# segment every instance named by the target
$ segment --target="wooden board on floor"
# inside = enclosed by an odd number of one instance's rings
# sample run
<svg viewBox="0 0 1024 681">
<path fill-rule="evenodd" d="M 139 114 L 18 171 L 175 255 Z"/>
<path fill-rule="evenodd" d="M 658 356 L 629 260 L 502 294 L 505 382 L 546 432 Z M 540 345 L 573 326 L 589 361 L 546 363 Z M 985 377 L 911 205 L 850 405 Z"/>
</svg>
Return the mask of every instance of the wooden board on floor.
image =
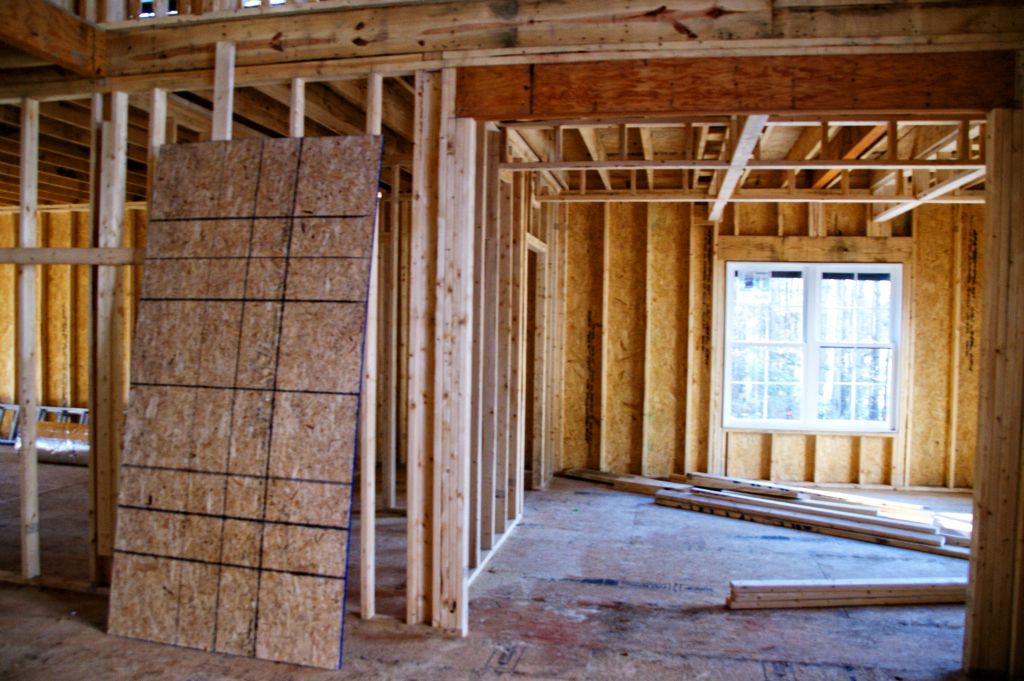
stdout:
<svg viewBox="0 0 1024 681">
<path fill-rule="evenodd" d="M 123 455 L 109 632 L 182 646 L 333 669 L 340 667 L 344 596 L 366 306 L 382 139 L 367 137 L 258 140 L 165 147 L 159 160 L 149 233 Z"/>
<path fill-rule="evenodd" d="M 846 579 L 779 580 L 735 580 L 730 583 L 730 595 L 725 604 L 731 609 L 805 608 L 828 607 L 897 605 L 946 604 L 962 603 L 966 600 L 967 580 L 963 578 L 894 578 L 888 579 L 854 578 Z"/>
</svg>

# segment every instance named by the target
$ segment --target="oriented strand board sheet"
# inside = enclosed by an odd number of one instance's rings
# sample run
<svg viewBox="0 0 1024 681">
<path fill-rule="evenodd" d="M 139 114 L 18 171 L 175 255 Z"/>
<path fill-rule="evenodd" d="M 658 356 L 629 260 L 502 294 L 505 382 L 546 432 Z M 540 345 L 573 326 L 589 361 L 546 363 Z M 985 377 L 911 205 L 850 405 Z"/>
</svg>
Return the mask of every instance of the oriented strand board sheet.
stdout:
<svg viewBox="0 0 1024 681">
<path fill-rule="evenodd" d="M 686 396 L 690 219 L 690 205 L 681 203 L 652 203 L 647 205 L 646 300 L 643 436 L 643 475 L 661 476 L 686 472 L 685 449 L 686 428 L 685 415 Z"/>
<path fill-rule="evenodd" d="M 949 433 L 950 373 L 952 356 L 955 351 L 951 344 L 954 321 L 953 295 L 957 282 L 954 261 L 956 206 L 924 206 L 913 212 L 914 260 L 911 276 L 913 303 L 913 356 L 909 452 L 907 456 L 909 484 L 942 486 L 946 482 L 947 452 Z"/>
<path fill-rule="evenodd" d="M 601 421 L 601 470 L 619 473 L 638 473 L 642 471 L 645 344 L 646 311 L 645 307 L 647 218 L 645 205 L 638 203 L 610 203 L 606 205 L 604 290 L 603 339 L 603 377 Z"/>
<path fill-rule="evenodd" d="M 109 629 L 111 633 L 194 648 L 327 668 L 339 668 L 366 301 L 381 153 L 379 136 L 311 139 L 252 140 L 165 147 L 158 164 L 136 335 L 121 476 Z"/>
<path fill-rule="evenodd" d="M 603 262 L 601 255 L 603 248 L 604 207 L 597 203 L 568 204 L 568 212 L 565 263 L 566 280 L 564 305 L 565 333 L 562 456 L 561 465 L 566 468 L 600 468 L 601 357 Z"/>
</svg>

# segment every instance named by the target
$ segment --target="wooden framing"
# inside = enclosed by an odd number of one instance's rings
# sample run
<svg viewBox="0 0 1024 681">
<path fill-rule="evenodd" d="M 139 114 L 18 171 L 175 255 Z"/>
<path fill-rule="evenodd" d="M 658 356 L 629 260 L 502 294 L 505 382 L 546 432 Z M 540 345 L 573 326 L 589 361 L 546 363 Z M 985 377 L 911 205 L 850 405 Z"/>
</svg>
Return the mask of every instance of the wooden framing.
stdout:
<svg viewBox="0 0 1024 681">
<path fill-rule="evenodd" d="M 370 282 L 366 305 L 366 333 L 363 346 L 362 368 L 362 384 L 359 420 L 360 522 L 360 588 L 361 618 L 372 619 L 376 613 L 376 471 L 377 455 L 378 335 L 380 276 L 380 218 L 378 210 L 371 250 Z M 367 135 L 381 135 L 382 76 L 378 73 L 370 73 L 367 90 L 366 129 Z"/>
<path fill-rule="evenodd" d="M 216 46 L 216 59 L 211 140 L 228 140 L 232 139 L 233 125 L 235 80 L 235 63 L 236 47 L 234 43 L 227 41 L 217 41 Z"/>
<path fill-rule="evenodd" d="M 114 332 L 124 326 L 124 292 L 119 283 L 119 272 L 111 267 L 101 267 L 96 274 L 93 361 L 90 408 L 92 417 L 90 469 L 93 517 L 92 538 L 94 560 L 92 574 L 93 580 L 101 583 L 109 579 L 110 559 L 112 555 L 117 493 L 116 484 L 123 423 L 121 417 L 126 399 L 124 379 L 128 359 L 119 343 L 114 343 Z M 103 108 L 96 114 L 100 120 L 97 200 L 95 218 L 96 242 L 100 249 L 121 248 L 124 234 L 124 207 L 128 117 L 128 98 L 126 93 L 114 93 L 95 103 Z"/>
<path fill-rule="evenodd" d="M 1021 464 L 1024 447 L 1020 426 L 1024 409 L 1024 347 L 1020 342 L 1024 329 L 1021 295 L 1024 290 L 1024 269 L 1021 254 L 1024 243 L 1024 209 L 1019 188 L 1024 180 L 1024 111 L 999 109 L 990 114 L 988 127 L 989 199 L 986 216 L 988 259 L 985 292 L 981 403 L 975 488 L 976 525 L 974 533 L 965 638 L 964 666 L 967 670 L 1012 677 L 1024 674 L 1024 644 L 1021 637 L 1024 612 L 1024 556 L 1021 551 L 1022 523 L 1021 508 L 1024 471 Z"/>
<path fill-rule="evenodd" d="M 407 607 L 406 621 L 411 624 L 429 622 L 432 616 L 433 522 L 433 501 L 432 486 L 434 462 L 434 388 L 432 377 L 436 360 L 432 339 L 435 314 L 434 287 L 437 271 L 438 244 L 434 227 L 438 214 L 438 170 L 440 162 L 439 131 L 441 106 L 441 78 L 439 73 L 422 71 L 416 73 L 415 152 L 413 162 L 413 198 L 410 240 L 409 291 L 409 326 L 407 458 L 407 576 L 406 585 Z"/>
<path fill-rule="evenodd" d="M 22 0 L 18 2 L 4 3 L 0 8 L 0 41 L 81 76 L 92 77 L 104 74 L 106 69 L 106 37 L 105 33 L 74 15 L 42 0 Z"/>
<path fill-rule="evenodd" d="M 680 63 L 669 59 L 594 62 L 582 70 L 571 64 L 547 64 L 460 68 L 459 114 L 489 119 L 552 119 L 593 118 L 603 116 L 715 114 L 731 113 L 861 111 L 918 111 L 937 108 L 952 111 L 982 111 L 1009 103 L 1013 97 L 1014 60 L 1011 52 L 980 52 L 954 55 L 928 54 L 903 55 L 897 60 L 884 55 L 818 56 L 811 60 L 782 57 L 758 57 L 697 58 Z M 837 84 L 831 74 L 848 73 L 851 79 Z M 647 84 L 642 90 L 633 86 L 640 81 Z"/>
<path fill-rule="evenodd" d="M 25 264 L 17 266 L 18 296 L 18 390 L 21 409 L 20 486 L 20 515 L 21 567 L 22 577 L 28 579 L 40 576 L 40 552 L 37 453 L 36 448 L 37 364 L 36 360 L 37 308 L 36 292 L 37 266 Z M 18 244 L 23 248 L 35 247 L 38 241 L 36 224 L 39 104 L 31 99 L 22 102 L 21 129 L 21 188 Z"/>
<path fill-rule="evenodd" d="M 686 1 L 660 18 L 637 19 L 626 0 L 597 8 L 582 1 L 532 6 L 503 17 L 490 2 L 428 3 L 442 13 L 426 17 L 414 4 L 360 8 L 324 5 L 315 12 L 270 9 L 255 17 L 231 9 L 202 18 L 159 18 L 147 26 L 136 21 L 92 30 L 110 44 L 110 77 L 92 82 L 15 74 L 0 87 L 0 101 L 14 102 L 29 94 L 44 102 L 108 91 L 94 169 L 97 240 L 85 249 L 22 242 L 17 250 L 0 250 L 0 261 L 21 265 L 23 287 L 36 263 L 96 265 L 93 409 L 95 427 L 92 472 L 94 579 L 102 582 L 110 536 L 120 408 L 116 393 L 128 360 L 111 340 L 129 317 L 119 266 L 138 264 L 139 251 L 124 243 L 123 210 L 126 186 L 141 198 L 144 177 L 126 164 L 156 157 L 161 125 L 151 124 L 148 142 L 131 120 L 127 92 L 214 88 L 214 115 L 203 132 L 171 123 L 181 134 L 262 135 L 262 123 L 234 120 L 247 107 L 276 134 L 330 129 L 321 121 L 342 110 L 326 91 L 349 102 L 370 70 L 371 102 L 379 101 L 383 75 L 416 77 L 416 106 L 412 118 L 383 110 L 368 118 L 415 131 L 409 233 L 379 247 L 395 259 L 407 257 L 408 301 L 409 335 L 392 376 L 402 382 L 394 432 L 408 454 L 408 619 L 465 633 L 467 586 L 522 513 L 526 394 L 525 292 L 527 253 L 547 249 L 544 285 L 553 295 L 544 312 L 554 322 L 538 343 L 557 370 L 544 369 L 545 477 L 564 444 L 564 345 L 569 211 L 579 202 L 712 203 L 711 215 L 687 205 L 686 360 L 700 384 L 687 379 L 684 408 L 688 425 L 681 465 L 725 473 L 730 436 L 698 416 L 721 399 L 722 386 L 706 375 L 719 365 L 720 337 L 697 337 L 705 326 L 720 334 L 721 314 L 712 303 L 723 284 L 719 261 L 729 258 L 917 258 L 905 234 L 918 228 L 899 216 L 927 204 L 957 204 L 964 212 L 985 199 L 969 186 L 986 174 L 992 252 L 1005 256 L 989 276 L 987 337 L 1001 353 L 1014 318 L 1018 161 L 1007 139 L 1019 140 L 1019 113 L 996 113 L 986 124 L 993 141 L 985 155 L 971 155 L 975 126 L 959 125 L 955 157 L 944 147 L 925 156 L 905 151 L 929 146 L 886 117 L 896 115 L 970 116 L 1014 103 L 1015 54 L 1024 37 L 1024 11 L 1005 2 L 985 2 L 930 15 L 904 3 L 868 8 L 862 2 L 753 4 L 718 17 L 688 16 L 702 3 Z M 1016 448 L 992 424 L 1014 422 L 1016 359 L 988 349 L 978 482 L 979 507 L 994 515 L 986 533 L 979 533 L 967 664 L 978 669 L 1020 668 L 1015 638 L 1021 571 L 993 576 L 994 565 L 1020 560 L 995 548 L 1017 541 L 1017 476 L 1000 477 Z M 774 158 L 741 133 L 731 153 L 704 127 L 685 121 L 679 161 L 656 152 L 661 115 L 744 116 L 751 127 L 770 111 L 828 120 L 816 131 L 819 157 Z M 40 201 L 58 200 L 49 132 L 59 129 L 81 141 L 94 133 L 45 115 L 42 124 L 22 124 L 19 135 L 40 134 L 37 170 L 26 172 Z M 507 159 L 507 132 L 474 130 L 470 119 L 558 121 L 554 156 L 546 155 L 535 135 L 516 133 L 518 159 Z M 850 456 L 887 458 L 890 485 L 910 483 L 913 463 L 911 442 L 859 439 Z M 747 442 L 769 461 L 795 444 L 784 433 L 759 433 Z M 468 392 L 465 344 L 475 338 L 497 348 L 481 357 L 479 381 Z M 814 434 L 806 454 L 813 472 L 822 472 L 832 440 Z M 871 124 L 866 135 L 840 146 L 831 134 L 842 122 Z M 953 440 L 944 442 L 946 485 L 956 487 L 960 462 Z M 170 94 L 167 113 L 194 122 L 204 110 Z M 268 112 L 290 81 L 288 124 Z M 778 173 L 776 185 L 742 187 L 749 173 Z M 394 171 L 390 218 L 399 221 L 401 171 Z M 480 447 L 464 440 L 474 400 L 477 411 Z M 102 54 L 98 42 L 77 67 L 96 74 Z M 843 210 L 863 218 L 864 235 L 848 236 Z M 778 218 L 762 232 L 741 232 L 762 213 Z M 588 126 L 613 121 L 624 145 Z M 439 22 L 457 8 L 463 30 L 454 33 Z M 158 122 L 165 105 L 156 91 L 147 111 Z M 484 199 L 477 224 L 462 197 Z M 864 158 L 861 152 L 880 144 L 891 144 L 885 157 Z M 22 237 L 33 202 L 20 195 Z M 1013 594 L 1008 604 L 985 611 L 995 593 Z M 463 559 L 469 539 L 461 528 L 471 528 L 477 560 Z M 674 170 L 678 188 L 660 189 L 655 185 Z M 336 132 L 362 127 L 339 114 Z M 29 319 L 27 287 L 21 290 L 22 325 Z M 627 148 L 636 126 L 642 159 Z M 270 42 L 247 39 L 255 29 L 276 37 Z M 856 183 L 856 173 L 872 173 L 870 189 Z M 373 526 L 373 506 L 363 513 L 364 530 Z M 684 36 L 670 21 L 681 21 L 697 40 Z M 586 151 L 586 159 L 566 153 L 572 143 Z M 392 451 L 381 442 L 382 462 L 388 467 Z M 859 203 L 893 206 L 876 214 Z M 801 187 L 793 180 L 823 170 Z M 805 216 L 794 203 L 815 203 Z M 714 192 L 697 186 L 711 175 Z M 335 88 L 317 81 L 347 78 Z M 957 386 L 955 356 L 948 383 Z M 402 281 L 399 265 L 389 281 Z"/>
</svg>

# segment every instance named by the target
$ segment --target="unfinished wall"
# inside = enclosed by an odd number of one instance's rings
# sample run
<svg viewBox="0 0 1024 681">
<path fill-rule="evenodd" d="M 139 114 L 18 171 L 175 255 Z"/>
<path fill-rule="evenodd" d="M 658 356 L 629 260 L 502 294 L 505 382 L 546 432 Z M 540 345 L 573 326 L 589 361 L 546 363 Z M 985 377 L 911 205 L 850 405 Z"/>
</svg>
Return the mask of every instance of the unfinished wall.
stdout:
<svg viewBox="0 0 1024 681">
<path fill-rule="evenodd" d="M 573 204 L 568 207 L 565 304 L 565 424 L 561 467 L 583 466 L 650 475 L 715 469 L 733 476 L 824 483 L 967 487 L 971 486 L 977 398 L 982 211 L 980 206 L 925 206 L 890 226 L 870 224 L 865 206 L 836 204 L 735 204 L 715 236 L 699 209 L 686 204 Z M 869 262 L 904 261 L 904 329 L 900 370 L 903 417 L 897 434 L 856 435 L 721 430 L 721 394 L 715 386 L 720 358 L 713 351 L 722 338 L 712 322 L 724 285 L 715 275 L 726 259 Z"/>
<path fill-rule="evenodd" d="M 41 265 L 37 291 L 39 314 L 37 390 L 40 404 L 50 406 L 88 407 L 89 323 L 91 299 L 89 266 Z M 15 265 L 0 265 L 0 402 L 14 402 L 17 372 L 15 334 L 17 327 Z M 38 213 L 39 247 L 88 247 L 91 236 L 88 211 L 75 209 L 45 210 Z M 119 268 L 126 294 L 124 314 L 116 316 L 124 321 L 114 340 L 123 347 L 124 356 L 128 356 L 138 297 L 138 284 L 142 268 L 134 265 Z M 130 207 L 126 210 L 124 246 L 139 248 L 145 246 L 146 212 L 144 208 Z M 10 247 L 16 244 L 18 213 L 0 212 L 0 247 Z M 124 375 L 124 390 L 127 395 L 127 375 Z"/>
</svg>

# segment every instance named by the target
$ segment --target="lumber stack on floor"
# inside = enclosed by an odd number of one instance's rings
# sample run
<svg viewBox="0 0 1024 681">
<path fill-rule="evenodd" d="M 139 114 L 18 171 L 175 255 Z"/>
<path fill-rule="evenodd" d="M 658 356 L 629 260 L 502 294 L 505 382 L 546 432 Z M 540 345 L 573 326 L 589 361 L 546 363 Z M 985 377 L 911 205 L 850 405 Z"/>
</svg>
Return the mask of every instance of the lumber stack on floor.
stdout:
<svg viewBox="0 0 1024 681">
<path fill-rule="evenodd" d="M 887 579 L 750 580 L 735 580 L 730 582 L 730 594 L 725 605 L 731 609 L 759 609 L 931 604 L 954 604 L 966 602 L 967 578 L 934 579 L 930 578 L 894 578 Z"/>
<path fill-rule="evenodd" d="M 755 522 L 960 558 L 969 558 L 969 535 L 954 532 L 942 526 L 931 513 L 917 505 L 856 495 L 691 472 L 683 478 L 694 486 L 686 491 L 665 490 L 658 491 L 655 499 L 658 504 Z"/>
<path fill-rule="evenodd" d="M 662 491 L 671 491 L 686 492 L 692 490 L 692 485 L 636 475 L 611 473 L 588 469 L 574 468 L 561 472 L 560 476 L 612 485 L 616 490 L 653 496 Z"/>
<path fill-rule="evenodd" d="M 201 649 L 334 669 L 340 666 L 353 478 L 369 276 L 382 143 L 379 136 L 215 142 L 164 147 L 158 162 L 137 328 L 121 471 L 109 627 L 110 633 Z"/>
<path fill-rule="evenodd" d="M 656 503 L 666 506 L 879 544 L 965 559 L 969 557 L 970 532 L 945 526 L 942 519 L 919 505 L 834 491 L 796 487 L 767 482 L 690 472 L 687 476 L 671 475 L 669 480 L 575 468 L 562 471 L 562 476 L 610 485 L 618 490 L 654 496 Z"/>
</svg>

